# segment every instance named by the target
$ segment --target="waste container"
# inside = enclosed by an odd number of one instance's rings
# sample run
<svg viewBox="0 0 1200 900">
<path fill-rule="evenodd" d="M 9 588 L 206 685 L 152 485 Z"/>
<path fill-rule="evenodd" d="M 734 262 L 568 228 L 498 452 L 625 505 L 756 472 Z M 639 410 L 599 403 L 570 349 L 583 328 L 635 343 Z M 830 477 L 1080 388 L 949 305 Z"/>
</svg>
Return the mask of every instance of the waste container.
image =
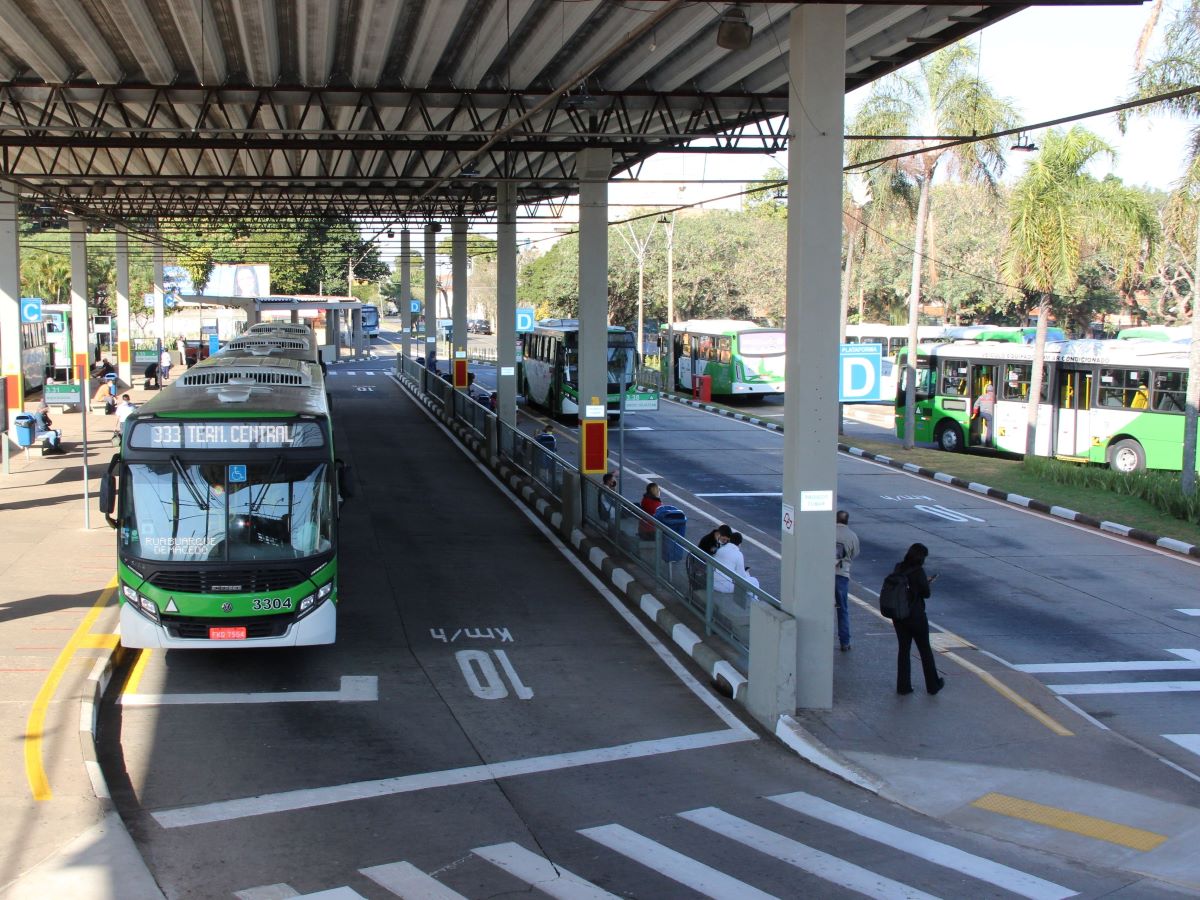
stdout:
<svg viewBox="0 0 1200 900">
<path fill-rule="evenodd" d="M 685 513 L 677 507 L 663 504 L 659 507 L 653 517 L 665 526 L 681 536 L 686 536 L 686 528 L 687 518 Z M 662 540 L 661 554 L 663 561 L 670 562 L 682 560 L 686 554 L 682 545 L 668 538 L 664 535 Z"/>
<path fill-rule="evenodd" d="M 36 428 L 34 416 L 25 413 L 16 415 L 14 421 L 15 435 L 18 446 L 27 448 L 33 446 Z"/>
<path fill-rule="evenodd" d="M 711 388 L 712 378 L 708 375 L 693 376 L 692 384 L 693 392 L 693 398 L 702 402 L 710 402 L 712 392 Z"/>
</svg>

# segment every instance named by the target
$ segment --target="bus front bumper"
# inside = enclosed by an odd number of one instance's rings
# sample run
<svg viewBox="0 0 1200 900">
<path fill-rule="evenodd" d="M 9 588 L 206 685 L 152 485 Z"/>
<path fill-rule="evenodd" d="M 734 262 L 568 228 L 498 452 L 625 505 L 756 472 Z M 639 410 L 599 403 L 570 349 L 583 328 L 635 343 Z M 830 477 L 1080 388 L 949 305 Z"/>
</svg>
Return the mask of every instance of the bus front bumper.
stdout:
<svg viewBox="0 0 1200 900">
<path fill-rule="evenodd" d="M 336 640 L 336 604 L 327 600 L 309 615 L 291 624 L 282 636 L 238 640 L 185 639 L 172 637 L 164 626 L 151 621 L 126 602 L 120 606 L 120 639 L 122 647 L 131 648 L 187 649 L 216 649 L 285 647 L 330 644 Z M 215 626 L 222 624 L 218 618 L 211 623 Z"/>
<path fill-rule="evenodd" d="M 785 392 L 783 384 L 763 384 L 742 383 L 733 385 L 733 391 L 735 395 L 746 394 L 782 394 Z"/>
</svg>

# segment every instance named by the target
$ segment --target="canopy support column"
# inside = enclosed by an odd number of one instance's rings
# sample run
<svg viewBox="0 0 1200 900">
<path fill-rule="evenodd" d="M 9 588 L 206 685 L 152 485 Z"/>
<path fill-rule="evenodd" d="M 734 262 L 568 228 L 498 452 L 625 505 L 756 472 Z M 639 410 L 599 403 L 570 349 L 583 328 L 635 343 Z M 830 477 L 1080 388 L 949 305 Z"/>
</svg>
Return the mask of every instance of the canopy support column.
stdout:
<svg viewBox="0 0 1200 900">
<path fill-rule="evenodd" d="M 516 219 L 515 188 L 510 182 L 500 182 L 497 186 L 497 320 L 495 329 L 497 342 L 497 412 L 501 422 L 512 428 L 516 427 L 515 312 L 517 278 Z"/>
<path fill-rule="evenodd" d="M 793 135 L 789 144 L 789 214 L 787 227 L 785 455 L 784 459 L 781 598 L 785 610 L 796 618 L 797 639 L 796 707 L 829 709 L 832 705 L 833 610 L 838 408 L 838 320 L 840 288 L 841 223 L 846 13 L 842 5 L 805 5 L 792 12 L 790 20 L 790 119 Z"/>
<path fill-rule="evenodd" d="M 424 232 L 424 294 L 423 303 L 425 323 L 425 357 L 427 362 L 436 358 L 438 334 L 437 323 L 437 288 L 436 273 L 437 267 L 436 236 L 440 229 L 440 223 L 427 223 Z"/>
<path fill-rule="evenodd" d="M 123 384 L 132 385 L 131 322 L 129 292 L 129 265 L 128 234 L 125 225 L 117 225 L 115 243 L 116 291 L 116 311 L 118 377 Z"/>
<path fill-rule="evenodd" d="M 590 148 L 577 153 L 577 170 L 580 181 L 579 208 L 579 342 L 578 386 L 579 415 L 582 422 L 589 406 L 597 404 L 606 410 L 607 401 L 608 249 L 608 216 L 607 187 L 612 168 L 612 153 L 610 149 Z M 579 442 L 580 463 L 582 464 L 583 442 Z"/>
<path fill-rule="evenodd" d="M 401 231 L 400 270 L 400 297 L 397 302 L 402 321 L 401 342 L 401 353 L 403 358 L 410 358 L 410 350 L 412 323 L 412 306 L 410 244 L 410 231 L 406 228 Z"/>
<path fill-rule="evenodd" d="M 25 389 L 21 365 L 22 349 L 20 322 L 20 260 L 17 191 L 5 183 L 0 183 L 0 365 L 2 365 L 6 423 L 10 429 L 13 425 L 13 418 L 23 411 L 24 393 Z M 6 453 L 4 457 L 6 467 L 8 458 Z"/>
<path fill-rule="evenodd" d="M 452 248 L 452 357 L 458 360 L 460 352 L 465 359 L 468 343 L 467 325 L 468 291 L 467 224 L 466 217 L 458 216 L 451 219 Z"/>
</svg>

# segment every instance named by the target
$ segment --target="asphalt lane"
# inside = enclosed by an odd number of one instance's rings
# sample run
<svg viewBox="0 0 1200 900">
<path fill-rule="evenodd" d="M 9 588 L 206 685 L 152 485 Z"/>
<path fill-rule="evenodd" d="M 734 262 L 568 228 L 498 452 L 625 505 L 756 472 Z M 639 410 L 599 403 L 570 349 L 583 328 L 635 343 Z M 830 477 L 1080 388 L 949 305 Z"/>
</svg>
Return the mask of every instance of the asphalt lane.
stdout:
<svg viewBox="0 0 1200 900">
<path fill-rule="evenodd" d="M 1097 724 L 1116 730 L 1200 778 L 1200 590 L 1196 562 L 1103 534 L 844 454 L 838 461 L 838 499 L 863 545 L 853 570 L 854 590 L 866 601 L 910 544 L 919 541 L 930 547 L 929 571 L 941 574 L 929 609 L 934 622 L 1010 664 L 1036 675 L 1065 701 L 1082 708 Z M 698 536 L 715 522 L 727 522 L 746 534 L 745 558 L 767 591 L 777 592 L 783 436 L 752 425 L 665 401 L 658 412 L 630 415 L 622 489 L 627 497 L 636 500 L 646 479 L 660 482 L 665 502 L 682 506 L 689 514 L 688 534 Z M 852 613 L 852 629 L 872 626 L 870 614 L 860 608 Z M 765 403 L 746 408 L 755 415 L 771 408 Z"/>
<path fill-rule="evenodd" d="M 344 509 L 341 534 L 342 579 L 337 644 L 302 650 L 144 653 L 119 694 L 102 709 L 101 758 L 115 801 L 157 881 L 169 897 L 279 897 L 329 891 L 340 897 L 421 896 L 430 879 L 467 897 L 494 896 L 539 884 L 554 896 L 567 896 L 567 871 L 616 895 L 637 897 L 858 895 L 866 888 L 894 897 L 911 886 L 934 895 L 1104 895 L 1135 883 L 933 822 L 833 780 L 764 736 L 696 681 L 693 668 L 656 643 L 619 604 L 611 603 L 386 376 L 387 362 L 336 365 L 328 378 L 336 404 L 338 454 L 356 467 L 359 493 Z"/>
</svg>

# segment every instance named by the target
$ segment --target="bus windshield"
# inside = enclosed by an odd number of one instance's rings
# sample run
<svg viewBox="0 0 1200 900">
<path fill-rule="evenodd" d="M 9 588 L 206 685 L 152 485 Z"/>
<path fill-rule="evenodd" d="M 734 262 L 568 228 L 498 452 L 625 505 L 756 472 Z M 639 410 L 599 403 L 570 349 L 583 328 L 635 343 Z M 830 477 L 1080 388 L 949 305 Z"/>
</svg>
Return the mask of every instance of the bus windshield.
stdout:
<svg viewBox="0 0 1200 900">
<path fill-rule="evenodd" d="M 176 456 L 169 461 L 129 464 L 123 483 L 125 516 L 120 533 L 121 548 L 132 557 L 156 561 L 260 561 L 291 560 L 324 553 L 332 547 L 333 501 L 327 462 L 284 462 L 282 458 L 242 465 L 185 461 Z"/>
<path fill-rule="evenodd" d="M 369 305 L 364 305 L 361 312 L 362 318 L 362 324 L 364 328 L 376 328 L 379 324 L 379 316 L 377 307 Z"/>
<path fill-rule="evenodd" d="M 744 356 L 762 356 L 781 355 L 785 353 L 785 333 L 781 331 L 755 331 L 753 332 L 744 332 L 738 335 L 738 345 L 740 354 Z"/>
<path fill-rule="evenodd" d="M 608 382 L 613 385 L 623 381 L 627 384 L 632 383 L 635 357 L 631 334 L 628 345 L 614 346 L 611 338 L 607 351 Z"/>
</svg>

